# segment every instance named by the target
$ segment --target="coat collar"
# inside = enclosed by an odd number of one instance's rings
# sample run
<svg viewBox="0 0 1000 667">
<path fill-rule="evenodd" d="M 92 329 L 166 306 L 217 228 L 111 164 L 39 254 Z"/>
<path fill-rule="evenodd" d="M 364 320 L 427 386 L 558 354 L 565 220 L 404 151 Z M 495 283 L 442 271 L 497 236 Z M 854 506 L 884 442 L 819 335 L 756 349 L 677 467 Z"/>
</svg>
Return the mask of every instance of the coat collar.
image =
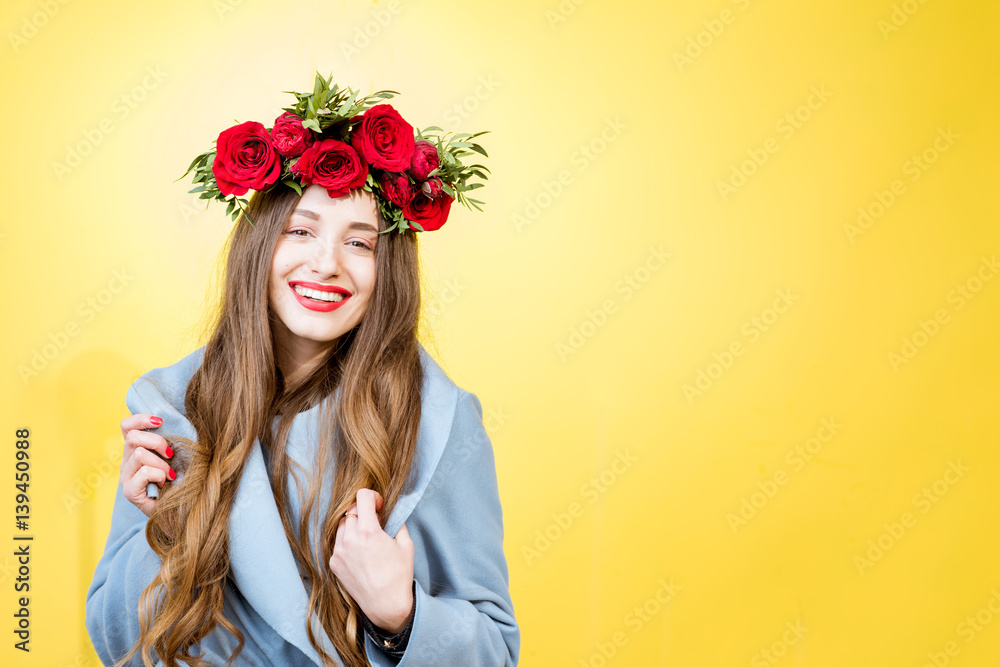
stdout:
<svg viewBox="0 0 1000 667">
<path fill-rule="evenodd" d="M 232 577 L 246 600 L 273 629 L 317 664 L 323 663 L 309 641 L 305 625 L 308 605 L 308 596 L 277 510 L 260 444 L 256 442 L 244 470 L 229 520 L 229 552 Z M 427 490 L 449 436 L 460 390 L 421 344 L 419 350 L 424 373 L 420 421 L 415 459 L 415 481 L 397 502 L 385 525 L 385 531 L 392 537 L 401 528 Z M 142 377 L 152 384 L 152 390 L 144 386 L 140 392 L 146 406 L 165 420 L 159 432 L 195 439 L 194 429 L 185 417 L 184 396 L 188 382 L 201 363 L 204 351 L 203 346 L 172 366 L 151 370 Z M 319 410 L 318 404 L 296 416 L 288 437 L 288 453 L 302 463 L 307 464 L 315 450 Z M 314 633 L 328 652 L 336 654 L 332 644 L 316 618 L 313 618 Z M 149 396 L 151 390 L 159 396 Z"/>
</svg>

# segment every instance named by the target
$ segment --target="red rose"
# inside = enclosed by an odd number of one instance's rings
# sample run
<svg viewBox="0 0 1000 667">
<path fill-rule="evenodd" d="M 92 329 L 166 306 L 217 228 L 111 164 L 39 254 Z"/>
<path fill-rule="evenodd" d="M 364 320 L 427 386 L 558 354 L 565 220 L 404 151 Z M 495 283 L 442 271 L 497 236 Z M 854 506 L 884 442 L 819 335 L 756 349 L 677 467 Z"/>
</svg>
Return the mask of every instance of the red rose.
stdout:
<svg viewBox="0 0 1000 667">
<path fill-rule="evenodd" d="M 417 182 L 426 181 L 430 173 L 439 167 L 439 156 L 436 148 L 432 143 L 422 140 L 415 142 L 414 150 L 409 168 L 409 172 Z"/>
<path fill-rule="evenodd" d="M 291 168 L 292 172 L 300 176 L 305 185 L 317 184 L 326 188 L 331 198 L 337 198 L 364 184 L 368 173 L 368 166 L 364 159 L 349 145 L 336 139 L 326 139 L 312 145 L 302 155 Z"/>
<path fill-rule="evenodd" d="M 432 177 L 423 183 L 421 187 L 421 192 L 425 195 L 431 198 L 435 198 L 442 193 L 442 182 L 440 178 Z"/>
<path fill-rule="evenodd" d="M 266 128 L 259 122 L 249 121 L 229 128 L 221 133 L 216 142 L 216 154 L 213 164 L 213 171 L 219 190 L 225 195 L 245 195 L 248 189 L 261 190 L 273 185 L 279 179 L 282 169 L 281 158 L 272 144 Z"/>
<path fill-rule="evenodd" d="M 433 231 L 439 229 L 446 222 L 453 199 L 445 195 L 432 199 L 421 193 L 416 193 L 412 200 L 403 208 L 404 216 L 407 220 L 419 223 L 424 231 Z"/>
<path fill-rule="evenodd" d="M 414 191 L 409 179 L 405 174 L 387 172 L 383 172 L 380 178 L 381 189 L 386 199 L 399 206 L 402 207 L 409 203 L 413 197 Z"/>
<path fill-rule="evenodd" d="M 313 132 L 302 125 L 302 119 L 290 112 L 285 112 L 276 119 L 270 134 L 272 143 L 281 155 L 288 157 L 298 157 L 314 142 Z"/>
<path fill-rule="evenodd" d="M 352 131 L 351 144 L 373 167 L 394 172 L 402 172 L 409 168 L 414 148 L 413 127 L 399 115 L 390 104 L 379 104 L 367 110 L 361 117 L 361 122 Z"/>
</svg>

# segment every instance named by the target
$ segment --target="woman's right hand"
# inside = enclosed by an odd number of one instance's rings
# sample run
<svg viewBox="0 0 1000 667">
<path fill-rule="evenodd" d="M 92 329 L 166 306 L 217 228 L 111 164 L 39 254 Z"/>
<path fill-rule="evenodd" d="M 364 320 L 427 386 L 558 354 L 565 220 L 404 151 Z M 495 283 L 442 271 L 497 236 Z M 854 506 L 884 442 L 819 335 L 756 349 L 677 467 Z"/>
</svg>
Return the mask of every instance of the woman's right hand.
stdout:
<svg viewBox="0 0 1000 667">
<path fill-rule="evenodd" d="M 163 423 L 161 418 L 147 414 L 136 414 L 122 420 L 121 427 L 124 440 L 124 450 L 120 481 L 126 498 L 148 517 L 154 509 L 156 500 L 149 497 L 146 491 L 148 483 L 156 483 L 161 489 L 167 480 L 172 480 L 177 476 L 165 459 L 171 458 L 173 453 L 166 439 L 159 435 L 149 432 L 143 429 L 157 428 Z"/>
</svg>

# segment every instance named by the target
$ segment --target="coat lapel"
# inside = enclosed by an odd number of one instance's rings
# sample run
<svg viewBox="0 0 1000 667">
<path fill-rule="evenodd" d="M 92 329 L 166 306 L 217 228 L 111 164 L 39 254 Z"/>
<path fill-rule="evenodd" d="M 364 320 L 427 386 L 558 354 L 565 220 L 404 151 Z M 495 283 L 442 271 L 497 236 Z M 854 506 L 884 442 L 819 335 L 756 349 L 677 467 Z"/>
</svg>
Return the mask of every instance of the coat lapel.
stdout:
<svg viewBox="0 0 1000 667">
<path fill-rule="evenodd" d="M 317 664 L 323 664 L 308 638 L 305 625 L 307 613 L 308 596 L 297 565 L 283 528 L 267 474 L 264 459 L 258 442 L 247 462 L 230 516 L 229 527 L 229 550 L 231 575 L 244 597 L 270 626 L 287 641 L 295 646 Z M 327 651 L 334 650 L 324 632 L 319 635 Z"/>
<path fill-rule="evenodd" d="M 449 437 L 458 399 L 458 388 L 421 344 L 419 348 L 424 374 L 422 389 L 421 416 L 418 432 L 418 444 L 414 463 L 416 478 L 410 491 L 399 498 L 384 527 L 386 533 L 394 537 L 413 511 L 420 499 L 429 489 L 435 471 Z M 422 557 L 417 553 L 416 558 Z"/>
<path fill-rule="evenodd" d="M 308 594 L 281 522 L 259 442 L 255 442 L 251 455 L 245 466 L 229 520 L 229 552 L 231 575 L 244 598 L 279 635 L 300 650 L 315 663 L 323 662 L 309 641 L 306 628 Z M 393 537 L 415 509 L 421 497 L 432 489 L 431 480 L 449 437 L 459 394 L 457 387 L 421 344 L 419 350 L 424 371 L 421 412 L 417 449 L 408 492 L 401 496 L 385 525 L 385 531 Z M 200 348 L 174 366 L 155 370 L 147 374 L 177 412 L 171 424 L 174 433 L 195 437 L 192 427 L 183 415 L 184 395 L 188 381 L 201 362 L 204 348 Z M 312 471 L 318 432 L 318 405 L 296 416 L 288 437 L 288 453 L 307 469 Z M 311 625 L 323 648 L 336 657 L 336 651 L 316 617 Z M 329 504 L 330 484 L 320 488 L 320 508 Z M 290 488 L 294 489 L 294 481 L 289 479 Z"/>
</svg>

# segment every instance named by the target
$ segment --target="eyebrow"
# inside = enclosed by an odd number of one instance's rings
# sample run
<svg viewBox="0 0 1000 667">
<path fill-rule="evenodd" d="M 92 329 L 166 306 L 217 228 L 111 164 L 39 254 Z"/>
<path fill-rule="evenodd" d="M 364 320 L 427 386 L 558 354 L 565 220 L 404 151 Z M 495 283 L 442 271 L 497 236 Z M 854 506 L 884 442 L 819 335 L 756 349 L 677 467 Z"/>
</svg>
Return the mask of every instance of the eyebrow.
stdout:
<svg viewBox="0 0 1000 667">
<path fill-rule="evenodd" d="M 368 223 L 358 221 L 354 221 L 349 224 L 348 229 L 354 229 L 372 232 L 377 234 L 378 232 L 377 228 L 372 225 Z"/>
<path fill-rule="evenodd" d="M 349 224 L 348 229 L 352 230 L 369 231 L 377 234 L 378 230 L 376 227 L 368 223 L 359 221 L 354 221 Z M 297 214 L 318 221 L 321 217 L 316 213 L 307 209 L 296 208 L 296 209 L 292 211 L 292 215 Z"/>
</svg>

